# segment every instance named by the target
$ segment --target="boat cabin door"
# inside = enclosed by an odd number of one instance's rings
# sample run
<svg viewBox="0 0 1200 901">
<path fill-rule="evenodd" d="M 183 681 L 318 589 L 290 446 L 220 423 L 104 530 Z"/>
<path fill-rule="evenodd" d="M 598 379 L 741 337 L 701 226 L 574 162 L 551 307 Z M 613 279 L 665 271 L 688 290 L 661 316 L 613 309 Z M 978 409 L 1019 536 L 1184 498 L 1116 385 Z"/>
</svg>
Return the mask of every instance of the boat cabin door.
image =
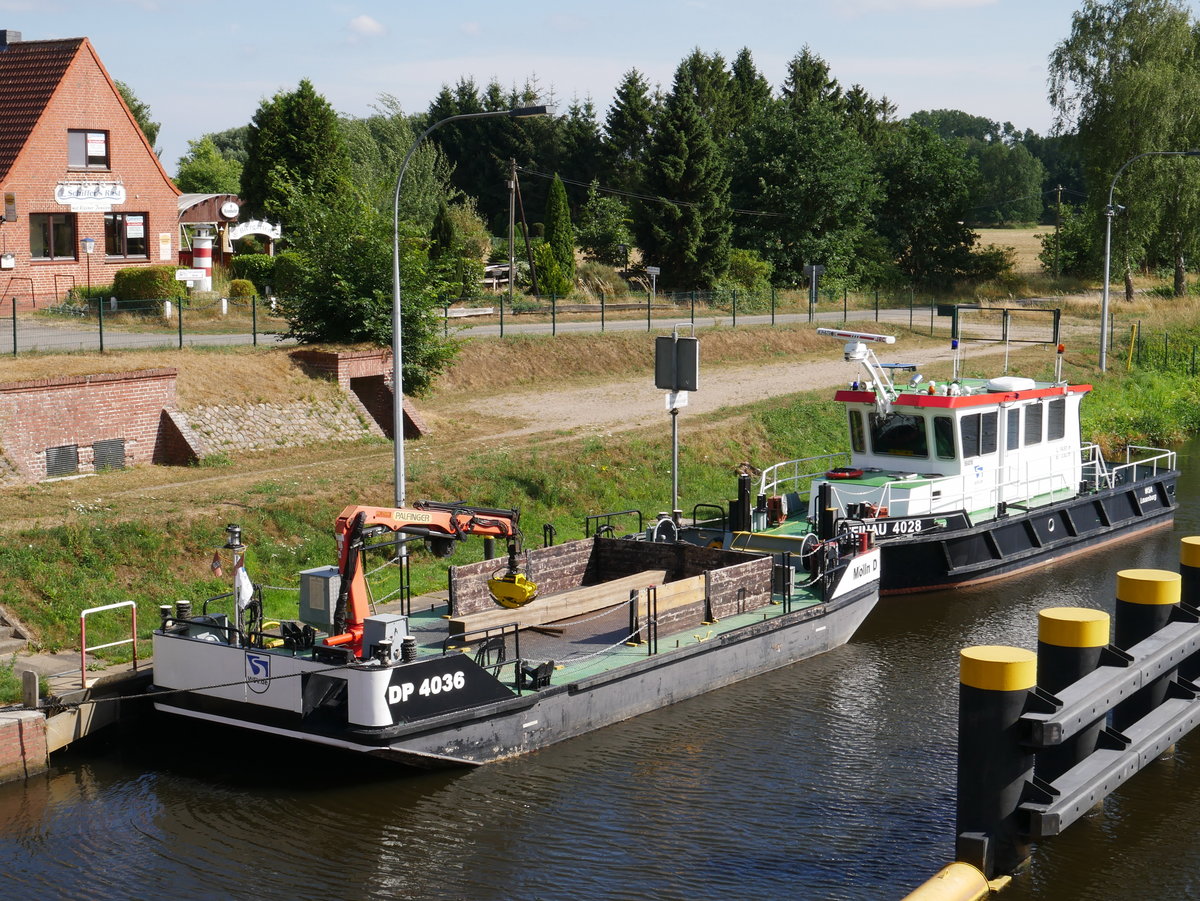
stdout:
<svg viewBox="0 0 1200 901">
<path fill-rule="evenodd" d="M 999 450 L 997 480 L 997 500 L 1006 502 L 1023 501 L 1027 496 L 1020 483 L 1020 432 L 1021 408 L 1017 406 L 1006 407 L 1002 405 L 1000 410 L 1002 439 L 999 443 Z"/>
</svg>

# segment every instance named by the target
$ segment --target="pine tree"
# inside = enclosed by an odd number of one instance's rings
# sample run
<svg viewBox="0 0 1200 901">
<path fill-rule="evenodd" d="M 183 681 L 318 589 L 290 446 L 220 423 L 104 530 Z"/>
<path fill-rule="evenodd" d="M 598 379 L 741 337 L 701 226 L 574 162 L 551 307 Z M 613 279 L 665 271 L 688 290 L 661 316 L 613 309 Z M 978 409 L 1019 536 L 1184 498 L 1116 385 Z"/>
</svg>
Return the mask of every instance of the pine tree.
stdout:
<svg viewBox="0 0 1200 901">
<path fill-rule="evenodd" d="M 661 284 L 683 290 L 711 286 L 727 267 L 730 242 L 729 182 L 723 156 L 695 102 L 684 71 L 677 71 L 676 88 L 667 98 L 655 134 L 643 192 L 663 198 L 659 203 L 644 203 L 636 225 L 644 261 L 662 268 Z"/>
<path fill-rule="evenodd" d="M 563 284 L 573 285 L 575 273 L 575 253 L 574 234 L 565 187 L 556 173 L 551 184 L 544 219 L 544 230 L 545 242 L 551 248 Z"/>
<path fill-rule="evenodd" d="M 637 69 L 630 69 L 616 90 L 613 103 L 608 112 L 605 123 L 604 153 L 607 160 L 613 186 L 628 191 L 640 190 L 646 158 L 650 145 L 655 112 L 647 84 Z"/>
</svg>

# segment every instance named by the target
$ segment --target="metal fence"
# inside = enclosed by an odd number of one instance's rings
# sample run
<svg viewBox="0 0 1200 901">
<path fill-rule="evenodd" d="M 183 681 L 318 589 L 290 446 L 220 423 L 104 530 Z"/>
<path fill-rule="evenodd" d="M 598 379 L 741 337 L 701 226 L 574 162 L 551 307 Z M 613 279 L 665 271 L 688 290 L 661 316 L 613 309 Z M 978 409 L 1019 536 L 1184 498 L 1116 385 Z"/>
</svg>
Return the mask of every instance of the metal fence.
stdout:
<svg viewBox="0 0 1200 901">
<path fill-rule="evenodd" d="M 273 298 L 230 298 L 132 301 L 95 297 L 68 301 L 38 309 L 21 309 L 16 296 L 7 305 L 7 328 L 0 327 L 0 355 L 34 352 L 95 351 L 195 346 L 256 345 L 261 341 L 275 342 L 288 328 Z"/>
<path fill-rule="evenodd" d="M 909 327 L 916 327 L 933 312 L 934 300 L 918 296 L 914 290 L 851 292 L 847 290 L 826 290 L 813 297 L 807 288 L 771 288 L 756 292 L 730 289 L 668 293 L 635 293 L 613 294 L 598 292 L 585 296 L 519 295 L 492 294 L 443 304 L 447 335 L 454 326 L 498 325 L 501 337 L 512 323 L 549 323 L 551 335 L 557 332 L 559 323 L 594 322 L 603 332 L 611 322 L 644 321 L 648 331 L 654 328 L 655 319 L 728 320 L 734 328 L 740 323 L 775 324 L 780 316 L 790 321 L 815 321 L 819 313 L 841 310 L 844 319 L 852 312 L 879 320 L 881 310 L 909 310 Z"/>
<path fill-rule="evenodd" d="M 1128 370 L 1147 369 L 1169 372 L 1183 372 L 1195 377 L 1197 370 L 1199 347 L 1194 333 L 1184 332 L 1173 334 L 1169 332 L 1153 333 L 1144 332 L 1141 320 L 1119 325 L 1114 318 L 1110 317 L 1111 326 L 1109 330 L 1109 360 L 1122 362 Z"/>
</svg>

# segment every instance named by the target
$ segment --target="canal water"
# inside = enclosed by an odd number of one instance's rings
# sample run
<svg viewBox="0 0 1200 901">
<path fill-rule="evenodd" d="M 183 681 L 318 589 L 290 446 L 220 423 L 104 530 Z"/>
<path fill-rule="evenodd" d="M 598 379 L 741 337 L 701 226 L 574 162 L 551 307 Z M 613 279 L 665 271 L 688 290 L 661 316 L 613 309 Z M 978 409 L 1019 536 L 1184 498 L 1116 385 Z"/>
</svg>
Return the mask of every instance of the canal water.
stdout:
<svg viewBox="0 0 1200 901">
<path fill-rule="evenodd" d="M 47 777 L 0 787 L 0 884 L 5 898 L 116 898 L 815 899 L 898 899 L 953 859 L 957 651 L 974 644 L 1036 645 L 1036 612 L 1047 606 L 1080 605 L 1112 609 L 1116 571 L 1132 567 L 1175 569 L 1180 536 L 1200 533 L 1200 443 L 1184 447 L 1176 525 L 985 587 L 883 601 L 851 644 L 824 656 L 528 756 L 462 773 L 411 772 L 174 722 L 63 755 Z M 1190 736 L 1064 834 L 1035 846 L 1031 864 L 1000 897 L 1008 899 L 1200 898 L 1200 736 Z"/>
</svg>

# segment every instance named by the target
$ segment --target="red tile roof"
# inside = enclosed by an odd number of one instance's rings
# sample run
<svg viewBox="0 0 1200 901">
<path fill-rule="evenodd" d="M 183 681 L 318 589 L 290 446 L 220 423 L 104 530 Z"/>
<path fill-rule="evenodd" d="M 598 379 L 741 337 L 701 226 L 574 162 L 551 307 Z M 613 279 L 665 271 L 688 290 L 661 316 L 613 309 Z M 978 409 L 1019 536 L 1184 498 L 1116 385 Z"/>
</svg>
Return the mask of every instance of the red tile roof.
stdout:
<svg viewBox="0 0 1200 901">
<path fill-rule="evenodd" d="M 0 52 L 0 179 L 5 178 L 85 39 L 80 37 L 70 39 L 15 42 Z"/>
</svg>

